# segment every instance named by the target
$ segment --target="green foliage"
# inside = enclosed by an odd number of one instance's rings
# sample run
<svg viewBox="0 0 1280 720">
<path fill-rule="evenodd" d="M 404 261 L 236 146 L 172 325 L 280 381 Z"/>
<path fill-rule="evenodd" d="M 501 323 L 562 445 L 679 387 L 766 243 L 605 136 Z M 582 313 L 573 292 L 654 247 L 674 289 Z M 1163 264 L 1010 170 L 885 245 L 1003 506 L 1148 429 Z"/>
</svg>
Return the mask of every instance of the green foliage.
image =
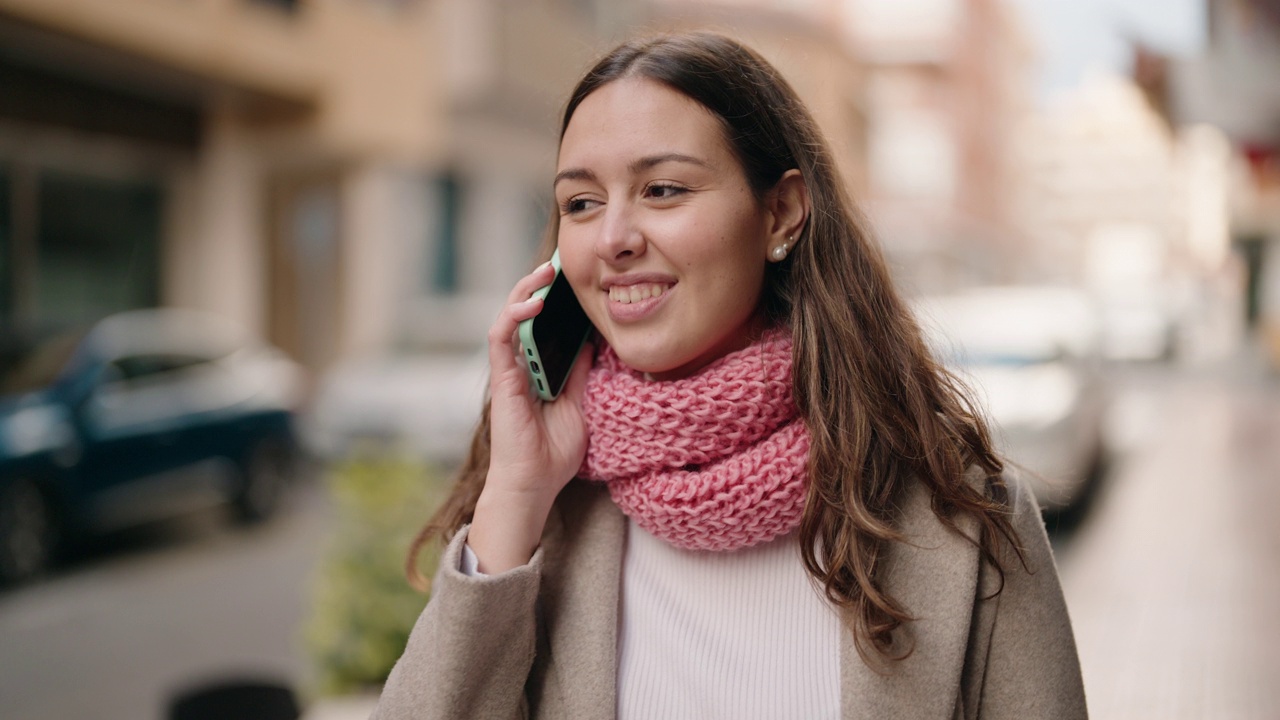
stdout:
<svg viewBox="0 0 1280 720">
<path fill-rule="evenodd" d="M 364 457 L 334 466 L 325 477 L 335 507 L 335 529 L 319 568 L 311 616 L 305 629 L 305 640 L 314 670 L 317 694 L 336 695 L 374 689 L 382 684 L 404 649 L 409 634 L 427 599 L 408 585 L 403 567 L 410 542 L 444 494 L 442 473 L 423 464 L 382 457 Z M 430 547 L 423 552 L 423 573 L 430 578 L 439 552 Z"/>
</svg>

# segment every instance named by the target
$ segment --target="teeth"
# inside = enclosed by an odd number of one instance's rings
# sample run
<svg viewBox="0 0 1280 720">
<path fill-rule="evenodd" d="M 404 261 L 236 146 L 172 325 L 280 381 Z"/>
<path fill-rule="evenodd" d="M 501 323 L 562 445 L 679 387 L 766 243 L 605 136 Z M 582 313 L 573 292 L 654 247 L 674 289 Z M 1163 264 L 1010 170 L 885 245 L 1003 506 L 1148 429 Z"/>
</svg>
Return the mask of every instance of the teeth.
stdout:
<svg viewBox="0 0 1280 720">
<path fill-rule="evenodd" d="M 627 304 L 661 296 L 668 287 L 664 284 L 637 284 L 628 286 L 614 286 L 609 289 L 609 297 L 611 301 Z"/>
</svg>

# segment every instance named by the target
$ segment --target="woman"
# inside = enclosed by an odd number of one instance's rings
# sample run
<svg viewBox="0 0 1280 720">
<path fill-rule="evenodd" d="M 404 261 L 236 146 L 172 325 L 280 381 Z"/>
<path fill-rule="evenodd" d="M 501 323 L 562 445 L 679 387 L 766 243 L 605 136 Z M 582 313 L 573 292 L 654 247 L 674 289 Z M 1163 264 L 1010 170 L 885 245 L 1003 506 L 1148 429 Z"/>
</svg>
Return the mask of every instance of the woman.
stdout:
<svg viewBox="0 0 1280 720">
<path fill-rule="evenodd" d="M 1086 715 L 1073 638 L 1042 524 L 1030 495 L 1005 479 L 985 426 L 956 382 L 932 359 L 845 190 L 815 123 L 785 81 L 757 54 L 720 35 L 696 33 L 629 42 L 606 56 L 580 81 L 565 110 L 554 189 L 559 212 L 551 225 L 564 273 L 598 332 L 595 348 L 581 354 L 560 400 L 545 404 L 533 396 L 513 338 L 519 323 L 542 310 L 532 293 L 554 276 L 546 264 L 518 282 L 490 331 L 491 399 L 454 493 L 418 539 L 410 559 L 428 538 L 448 539 L 430 601 L 386 685 L 375 717 L 582 718 L 744 717 L 1073 718 Z"/>
</svg>

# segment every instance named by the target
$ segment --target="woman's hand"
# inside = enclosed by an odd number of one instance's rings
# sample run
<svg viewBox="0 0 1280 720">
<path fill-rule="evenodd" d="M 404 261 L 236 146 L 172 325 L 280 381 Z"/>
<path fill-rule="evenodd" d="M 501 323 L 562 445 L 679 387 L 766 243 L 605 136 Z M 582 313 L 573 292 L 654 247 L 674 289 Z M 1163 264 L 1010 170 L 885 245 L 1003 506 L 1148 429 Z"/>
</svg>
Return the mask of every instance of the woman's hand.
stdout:
<svg viewBox="0 0 1280 720">
<path fill-rule="evenodd" d="M 588 435 L 580 407 L 593 352 L 590 347 L 584 347 L 558 400 L 547 404 L 530 391 L 528 372 L 518 354 L 516 335 L 519 323 L 539 314 L 543 301 L 530 298 L 534 291 L 552 282 L 554 271 L 548 262 L 520 280 L 509 295 L 507 303 L 489 331 L 491 455 L 487 478 L 477 505 L 467 542 L 479 560 L 479 569 L 489 575 L 526 564 L 537 547 L 553 501 L 583 463 Z"/>
</svg>

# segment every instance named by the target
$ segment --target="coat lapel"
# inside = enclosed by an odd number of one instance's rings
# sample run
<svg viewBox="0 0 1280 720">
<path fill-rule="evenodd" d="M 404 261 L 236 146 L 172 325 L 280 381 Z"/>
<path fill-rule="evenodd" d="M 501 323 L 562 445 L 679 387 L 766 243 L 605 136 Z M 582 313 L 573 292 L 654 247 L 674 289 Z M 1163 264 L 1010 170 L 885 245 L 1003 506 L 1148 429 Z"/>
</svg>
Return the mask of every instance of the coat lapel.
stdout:
<svg viewBox="0 0 1280 720">
<path fill-rule="evenodd" d="M 616 717 L 617 640 L 620 586 L 627 521 L 610 499 L 603 485 L 575 480 L 565 490 L 557 504 L 559 512 L 552 515 L 544 542 L 545 551 L 556 556 L 547 558 L 541 610 L 547 634 L 547 692 L 557 693 L 557 698 L 545 698 L 544 710 L 554 710 L 556 718 L 591 720 Z"/>
<path fill-rule="evenodd" d="M 966 656 L 979 572 L 980 555 L 976 547 L 941 524 L 932 511 L 927 490 L 920 484 L 914 484 L 907 500 L 900 528 L 907 542 L 894 544 L 888 554 L 889 569 L 885 586 L 915 620 L 906 624 L 895 642 L 895 649 L 912 648 L 910 656 L 899 662 L 885 661 L 884 666 L 873 670 L 862 661 L 848 632 L 841 637 L 842 715 L 846 720 L 867 718 L 942 719 L 956 717 L 960 706 L 962 674 Z M 970 517 L 959 517 L 957 524 L 966 535 L 974 536 L 975 524 Z"/>
</svg>

